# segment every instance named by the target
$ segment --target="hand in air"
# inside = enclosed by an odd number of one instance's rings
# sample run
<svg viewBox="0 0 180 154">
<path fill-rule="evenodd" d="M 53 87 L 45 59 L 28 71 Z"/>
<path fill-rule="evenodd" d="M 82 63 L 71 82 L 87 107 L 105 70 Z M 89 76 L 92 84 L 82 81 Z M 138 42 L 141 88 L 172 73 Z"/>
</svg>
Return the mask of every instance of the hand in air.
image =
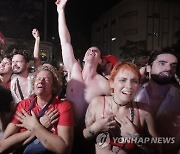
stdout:
<svg viewBox="0 0 180 154">
<path fill-rule="evenodd" d="M 35 39 L 41 38 L 40 37 L 40 35 L 38 30 L 34 28 L 32 31 L 32 34 Z"/>
<path fill-rule="evenodd" d="M 67 2 L 67 0 L 56 0 L 55 4 L 57 5 L 57 11 L 58 11 L 65 8 L 65 6 Z"/>
</svg>

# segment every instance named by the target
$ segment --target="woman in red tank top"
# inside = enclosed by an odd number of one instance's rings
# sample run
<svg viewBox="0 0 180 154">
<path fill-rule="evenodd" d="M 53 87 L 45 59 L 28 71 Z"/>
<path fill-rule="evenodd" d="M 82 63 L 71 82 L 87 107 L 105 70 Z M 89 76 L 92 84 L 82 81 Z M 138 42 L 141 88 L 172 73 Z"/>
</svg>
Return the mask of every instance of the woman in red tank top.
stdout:
<svg viewBox="0 0 180 154">
<path fill-rule="evenodd" d="M 109 81 L 111 89 L 111 96 L 99 96 L 94 98 L 90 104 L 87 110 L 85 119 L 86 127 L 83 131 L 83 134 L 86 139 L 96 138 L 95 150 L 97 154 L 101 154 L 117 153 L 119 154 L 140 153 L 141 150 L 147 151 L 151 151 L 157 153 L 161 152 L 161 147 L 144 141 L 144 136 L 149 135 L 149 139 L 152 137 L 157 137 L 158 135 L 155 129 L 154 122 L 148 106 L 144 104 L 137 102 L 133 102 L 133 98 L 139 87 L 141 76 L 137 67 L 137 66 L 129 62 L 118 63 L 113 69 Z"/>
</svg>

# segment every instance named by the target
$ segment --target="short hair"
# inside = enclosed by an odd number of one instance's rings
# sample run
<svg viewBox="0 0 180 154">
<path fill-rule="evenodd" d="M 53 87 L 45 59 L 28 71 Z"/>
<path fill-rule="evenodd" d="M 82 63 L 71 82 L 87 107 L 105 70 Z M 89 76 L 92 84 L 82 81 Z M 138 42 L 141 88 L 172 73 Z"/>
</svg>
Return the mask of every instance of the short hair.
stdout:
<svg viewBox="0 0 180 154">
<path fill-rule="evenodd" d="M 14 49 L 12 53 L 12 58 L 13 56 L 18 54 L 23 56 L 27 64 L 31 59 L 31 56 L 28 54 L 26 50 L 20 50 Z"/>
<path fill-rule="evenodd" d="M 35 80 L 39 72 L 43 71 L 47 71 L 51 72 L 53 79 L 53 84 L 52 88 L 53 87 L 52 91 L 52 95 L 57 96 L 60 90 L 61 90 L 62 84 L 62 77 L 61 73 L 58 73 L 56 69 L 57 68 L 55 68 L 52 66 L 46 66 L 43 65 L 39 66 L 36 70 L 33 75 L 32 86 L 33 86 L 32 89 L 34 89 L 34 86 Z"/>
<path fill-rule="evenodd" d="M 153 52 L 150 56 L 148 61 L 148 65 L 152 65 L 152 64 L 156 59 L 158 55 L 165 54 L 170 54 L 174 55 L 177 59 L 179 59 L 177 54 L 175 50 L 172 48 L 166 48 L 158 50 L 157 50 Z"/>
<path fill-rule="evenodd" d="M 12 62 L 12 56 L 9 54 L 5 54 L 7 55 L 3 55 L 2 60 L 5 58 L 7 58 L 10 62 L 11 64 Z"/>
<path fill-rule="evenodd" d="M 110 75 L 110 79 L 108 80 L 113 81 L 114 81 L 115 76 L 117 75 L 120 70 L 129 70 L 133 72 L 138 75 L 139 79 L 139 83 L 141 79 L 141 73 L 140 75 L 139 69 L 136 65 L 130 62 L 118 62 L 114 67 L 112 70 Z"/>
</svg>

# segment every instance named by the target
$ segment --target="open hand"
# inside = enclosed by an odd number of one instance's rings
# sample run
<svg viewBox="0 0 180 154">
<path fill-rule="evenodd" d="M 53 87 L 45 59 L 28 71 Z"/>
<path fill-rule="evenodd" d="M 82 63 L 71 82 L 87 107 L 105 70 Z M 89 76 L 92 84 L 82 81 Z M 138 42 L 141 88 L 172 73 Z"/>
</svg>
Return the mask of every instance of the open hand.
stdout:
<svg viewBox="0 0 180 154">
<path fill-rule="evenodd" d="M 45 112 L 45 114 L 40 118 L 40 122 L 44 127 L 49 128 L 58 121 L 59 117 L 59 113 L 58 113 L 57 109 L 53 109 L 53 108 Z"/>
</svg>

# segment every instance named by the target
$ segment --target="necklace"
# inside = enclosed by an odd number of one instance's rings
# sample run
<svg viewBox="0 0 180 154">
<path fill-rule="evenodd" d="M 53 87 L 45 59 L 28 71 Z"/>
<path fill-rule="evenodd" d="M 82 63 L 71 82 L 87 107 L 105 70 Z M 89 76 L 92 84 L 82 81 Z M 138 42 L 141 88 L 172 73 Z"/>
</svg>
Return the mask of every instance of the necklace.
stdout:
<svg viewBox="0 0 180 154">
<path fill-rule="evenodd" d="M 134 118 L 134 109 L 131 101 L 131 105 L 129 109 L 130 115 L 130 120 L 133 124 Z"/>
<path fill-rule="evenodd" d="M 129 104 L 129 102 L 125 104 L 121 105 L 123 104 L 119 104 L 115 101 L 114 96 L 112 96 L 114 103 L 118 105 L 119 106 L 127 106 L 125 105 Z"/>
<path fill-rule="evenodd" d="M 125 106 L 130 103 L 129 111 L 130 115 L 129 118 L 130 116 L 130 120 L 133 124 L 134 118 L 134 110 L 133 106 L 132 101 L 127 103 L 123 105 L 119 104 L 114 100 L 114 96 L 112 96 L 112 99 L 116 105 L 117 104 L 119 106 Z M 111 113 L 112 111 L 112 101 L 111 102 Z"/>
</svg>

